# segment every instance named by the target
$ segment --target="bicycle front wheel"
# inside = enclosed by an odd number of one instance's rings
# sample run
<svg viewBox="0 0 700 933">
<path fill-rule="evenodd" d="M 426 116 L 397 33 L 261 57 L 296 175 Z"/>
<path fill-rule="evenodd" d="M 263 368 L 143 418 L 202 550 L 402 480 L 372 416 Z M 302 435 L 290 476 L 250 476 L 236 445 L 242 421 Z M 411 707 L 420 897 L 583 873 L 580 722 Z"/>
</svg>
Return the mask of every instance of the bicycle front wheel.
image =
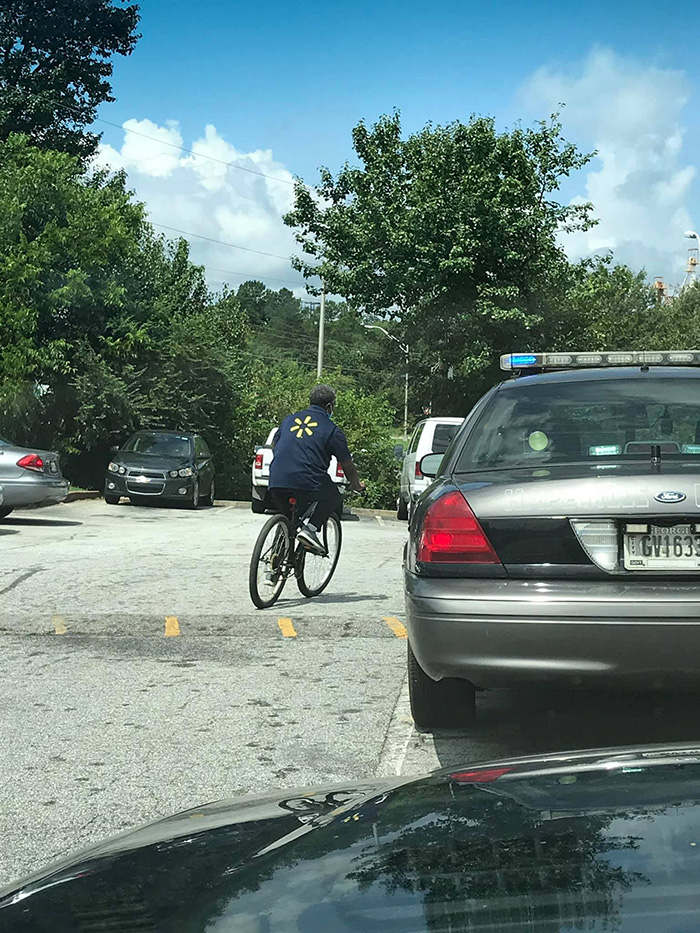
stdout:
<svg viewBox="0 0 700 933">
<path fill-rule="evenodd" d="M 336 568 L 342 545 L 342 531 L 339 519 L 334 513 L 329 518 L 323 529 L 323 543 L 326 551 L 326 555 L 319 555 L 305 549 L 301 550 L 298 556 L 297 571 L 297 582 L 300 592 L 307 597 L 314 597 L 319 595 L 324 591 L 331 579 Z"/>
<path fill-rule="evenodd" d="M 258 537 L 253 550 L 249 573 L 249 590 L 251 598 L 256 607 L 262 609 L 272 606 L 278 599 L 284 587 L 291 564 L 291 525 L 284 515 L 275 515 L 270 518 L 263 527 Z"/>
</svg>

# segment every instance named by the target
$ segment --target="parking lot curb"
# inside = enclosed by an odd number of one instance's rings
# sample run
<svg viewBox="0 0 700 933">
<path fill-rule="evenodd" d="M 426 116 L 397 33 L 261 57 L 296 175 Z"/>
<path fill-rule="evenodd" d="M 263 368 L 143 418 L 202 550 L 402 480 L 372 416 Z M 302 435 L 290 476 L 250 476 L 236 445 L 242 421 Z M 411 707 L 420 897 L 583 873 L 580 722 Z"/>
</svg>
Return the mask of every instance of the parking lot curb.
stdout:
<svg viewBox="0 0 700 933">
<path fill-rule="evenodd" d="M 360 516 L 365 516 L 372 517 L 376 516 L 387 517 L 396 517 L 396 510 L 357 508 L 352 506 L 343 514 L 352 514 Z M 250 501 L 230 500 L 218 500 L 230 507 L 250 509 Z"/>
<path fill-rule="evenodd" d="M 359 508 L 352 507 L 345 514 L 370 517 L 378 516 L 391 518 L 396 516 L 395 510 Z M 101 492 L 96 490 L 80 491 L 70 492 L 64 501 L 67 502 L 101 498 Z M 235 500 L 217 499 L 217 504 L 238 509 L 250 509 L 250 501 L 242 500 Z"/>
<path fill-rule="evenodd" d="M 65 500 L 63 501 L 68 502 L 89 499 L 101 498 L 101 493 L 96 490 L 85 490 L 83 491 L 79 491 L 69 492 Z"/>
</svg>

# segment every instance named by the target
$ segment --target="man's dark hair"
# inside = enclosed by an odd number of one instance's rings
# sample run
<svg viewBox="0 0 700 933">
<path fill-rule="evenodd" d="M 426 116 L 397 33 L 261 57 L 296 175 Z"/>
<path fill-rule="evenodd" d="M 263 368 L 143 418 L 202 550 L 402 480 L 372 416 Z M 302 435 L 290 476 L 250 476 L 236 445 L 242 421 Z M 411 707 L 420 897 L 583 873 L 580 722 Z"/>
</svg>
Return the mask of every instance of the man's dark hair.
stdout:
<svg viewBox="0 0 700 933">
<path fill-rule="evenodd" d="M 316 405 L 325 408 L 329 405 L 334 405 L 336 400 L 336 394 L 334 390 L 331 386 L 324 384 L 319 384 L 311 390 L 309 398 L 310 405 Z"/>
</svg>

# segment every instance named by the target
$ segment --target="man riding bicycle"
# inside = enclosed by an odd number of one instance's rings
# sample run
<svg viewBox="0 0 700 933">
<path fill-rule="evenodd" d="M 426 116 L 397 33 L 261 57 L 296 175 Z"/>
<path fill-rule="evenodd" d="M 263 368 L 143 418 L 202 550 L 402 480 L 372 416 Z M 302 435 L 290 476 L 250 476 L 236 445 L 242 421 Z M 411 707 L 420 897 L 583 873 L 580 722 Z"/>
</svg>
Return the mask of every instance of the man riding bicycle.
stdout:
<svg viewBox="0 0 700 933">
<path fill-rule="evenodd" d="M 319 384 L 310 392 L 309 407 L 286 417 L 278 429 L 273 440 L 274 456 L 270 467 L 269 488 L 273 504 L 276 510 L 285 514 L 289 513 L 289 498 L 295 498 L 300 515 L 314 502 L 315 508 L 298 532 L 298 538 L 313 551 L 322 554 L 325 550 L 318 534 L 331 514 L 342 512 L 342 496 L 327 472 L 331 457 L 335 456 L 343 469 L 351 490 L 361 492 L 365 487 L 360 480 L 343 432 L 331 420 L 336 398 L 336 392 L 329 385 Z"/>
</svg>

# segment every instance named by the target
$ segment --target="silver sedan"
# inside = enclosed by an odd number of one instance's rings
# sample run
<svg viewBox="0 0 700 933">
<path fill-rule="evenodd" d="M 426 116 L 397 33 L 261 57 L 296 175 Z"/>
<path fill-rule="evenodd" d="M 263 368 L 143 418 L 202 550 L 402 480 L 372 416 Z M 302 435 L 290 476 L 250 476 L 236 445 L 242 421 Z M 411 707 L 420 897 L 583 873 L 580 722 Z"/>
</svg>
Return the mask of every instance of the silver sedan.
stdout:
<svg viewBox="0 0 700 933">
<path fill-rule="evenodd" d="M 503 362 L 521 373 L 496 387 L 477 404 L 444 456 L 431 454 L 420 461 L 422 474 L 438 478 L 418 501 L 411 525 L 405 565 L 411 703 L 415 721 L 423 728 L 468 726 L 474 718 L 476 689 L 530 684 L 676 690 L 700 685 L 700 351 L 673 351 L 653 353 L 512 354 Z"/>
<path fill-rule="evenodd" d="M 4 518 L 16 508 L 45 506 L 62 502 L 68 494 L 70 484 L 62 476 L 58 454 L 37 449 L 20 447 L 0 437 L 0 519 Z"/>
</svg>

